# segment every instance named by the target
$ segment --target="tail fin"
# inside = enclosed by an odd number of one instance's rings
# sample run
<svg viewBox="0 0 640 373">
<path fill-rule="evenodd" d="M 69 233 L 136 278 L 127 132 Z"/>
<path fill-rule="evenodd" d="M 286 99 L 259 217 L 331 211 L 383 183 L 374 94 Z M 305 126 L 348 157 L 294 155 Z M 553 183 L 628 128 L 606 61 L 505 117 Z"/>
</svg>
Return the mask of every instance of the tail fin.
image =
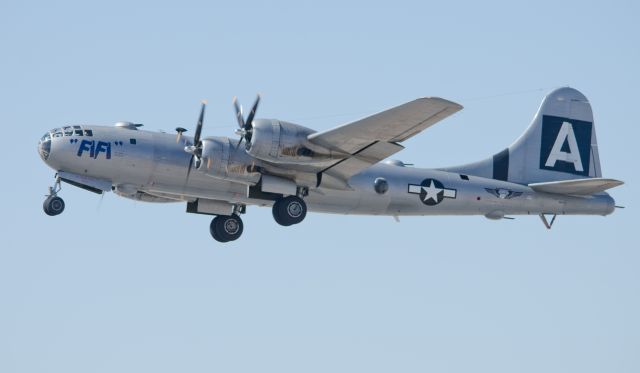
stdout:
<svg viewBox="0 0 640 373">
<path fill-rule="evenodd" d="M 602 177 L 592 111 L 587 98 L 581 93 L 573 88 L 565 87 L 553 91 L 546 96 L 528 129 L 510 147 L 483 161 L 467 165 L 446 169 L 449 171 L 463 173 L 524 184 L 538 183 L 542 182 Z"/>
</svg>

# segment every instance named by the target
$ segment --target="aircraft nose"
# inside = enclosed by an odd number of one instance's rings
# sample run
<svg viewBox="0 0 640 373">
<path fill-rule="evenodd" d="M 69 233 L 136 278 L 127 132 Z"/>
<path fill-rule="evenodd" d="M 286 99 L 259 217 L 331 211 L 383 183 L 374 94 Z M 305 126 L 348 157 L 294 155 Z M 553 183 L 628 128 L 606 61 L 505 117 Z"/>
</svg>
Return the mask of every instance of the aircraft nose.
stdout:
<svg viewBox="0 0 640 373">
<path fill-rule="evenodd" d="M 51 150 L 51 133 L 47 132 L 40 140 L 38 144 L 38 151 L 41 158 L 44 162 L 47 162 L 50 156 Z"/>
</svg>

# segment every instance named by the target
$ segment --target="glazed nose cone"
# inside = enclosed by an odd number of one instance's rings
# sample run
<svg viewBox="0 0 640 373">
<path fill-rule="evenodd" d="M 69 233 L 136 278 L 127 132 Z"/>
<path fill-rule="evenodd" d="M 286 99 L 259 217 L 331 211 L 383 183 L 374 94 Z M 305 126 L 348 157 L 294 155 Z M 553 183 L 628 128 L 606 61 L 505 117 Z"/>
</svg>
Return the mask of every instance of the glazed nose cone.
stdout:
<svg viewBox="0 0 640 373">
<path fill-rule="evenodd" d="M 46 163 L 49 163 L 47 162 L 50 156 L 51 150 L 51 137 L 50 132 L 47 132 L 40 140 L 38 144 L 38 152 L 42 160 Z"/>
</svg>

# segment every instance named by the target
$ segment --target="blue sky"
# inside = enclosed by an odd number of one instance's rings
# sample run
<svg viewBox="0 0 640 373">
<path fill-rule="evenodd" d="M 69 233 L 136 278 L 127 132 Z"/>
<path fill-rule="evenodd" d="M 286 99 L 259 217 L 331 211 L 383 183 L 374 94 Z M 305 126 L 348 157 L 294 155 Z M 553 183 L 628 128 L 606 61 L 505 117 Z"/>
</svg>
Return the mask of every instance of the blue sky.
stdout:
<svg viewBox="0 0 640 373">
<path fill-rule="evenodd" d="M 5 372 L 212 372 L 438 371 L 443 372 L 637 372 L 640 368 L 640 255 L 637 249 L 637 127 L 640 54 L 640 7 L 632 1 L 594 2 L 350 2 L 217 3 L 213 2 L 6 2 L 0 3 L 0 121 L 6 140 L 0 150 L 4 179 L 0 255 L 0 371 Z M 310 214 L 302 225 L 286 228 L 275 225 L 268 209 L 250 208 L 245 218 L 245 235 L 238 241 L 221 247 L 208 234 L 208 217 L 185 214 L 183 205 L 152 205 L 124 200 L 111 194 L 101 197 L 66 185 L 62 191 L 68 209 L 56 219 L 45 216 L 40 206 L 54 173 L 37 157 L 36 142 L 48 128 L 77 123 L 111 124 L 121 119 L 144 123 L 146 129 L 163 130 L 195 126 L 200 99 L 209 99 L 205 135 L 232 135 L 234 121 L 231 100 L 236 95 L 248 106 L 258 91 L 264 97 L 258 114 L 296 122 L 322 130 L 421 96 L 441 96 L 461 103 L 466 109 L 408 141 L 398 158 L 421 167 L 441 167 L 480 159 L 506 147 L 527 127 L 545 93 L 564 84 L 580 89 L 593 104 L 603 173 L 628 183 L 612 192 L 618 203 L 628 207 L 608 217 L 559 217 L 553 230 L 546 231 L 536 216 L 496 222 L 479 217 L 427 217 L 413 218 L 357 217 Z"/>
</svg>

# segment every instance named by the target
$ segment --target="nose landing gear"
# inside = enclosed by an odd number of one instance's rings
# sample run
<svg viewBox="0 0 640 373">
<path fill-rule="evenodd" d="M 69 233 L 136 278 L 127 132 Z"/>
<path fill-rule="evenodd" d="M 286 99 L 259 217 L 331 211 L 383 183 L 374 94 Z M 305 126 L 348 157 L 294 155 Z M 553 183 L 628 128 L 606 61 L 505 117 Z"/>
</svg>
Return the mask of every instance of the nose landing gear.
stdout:
<svg viewBox="0 0 640 373">
<path fill-rule="evenodd" d="M 45 200 L 43 204 L 43 209 L 45 213 L 49 216 L 55 216 L 60 214 L 64 211 L 65 205 L 64 200 L 56 195 L 61 189 L 61 185 L 60 178 L 56 176 L 56 181 L 53 187 L 49 187 L 49 194 Z"/>
</svg>

